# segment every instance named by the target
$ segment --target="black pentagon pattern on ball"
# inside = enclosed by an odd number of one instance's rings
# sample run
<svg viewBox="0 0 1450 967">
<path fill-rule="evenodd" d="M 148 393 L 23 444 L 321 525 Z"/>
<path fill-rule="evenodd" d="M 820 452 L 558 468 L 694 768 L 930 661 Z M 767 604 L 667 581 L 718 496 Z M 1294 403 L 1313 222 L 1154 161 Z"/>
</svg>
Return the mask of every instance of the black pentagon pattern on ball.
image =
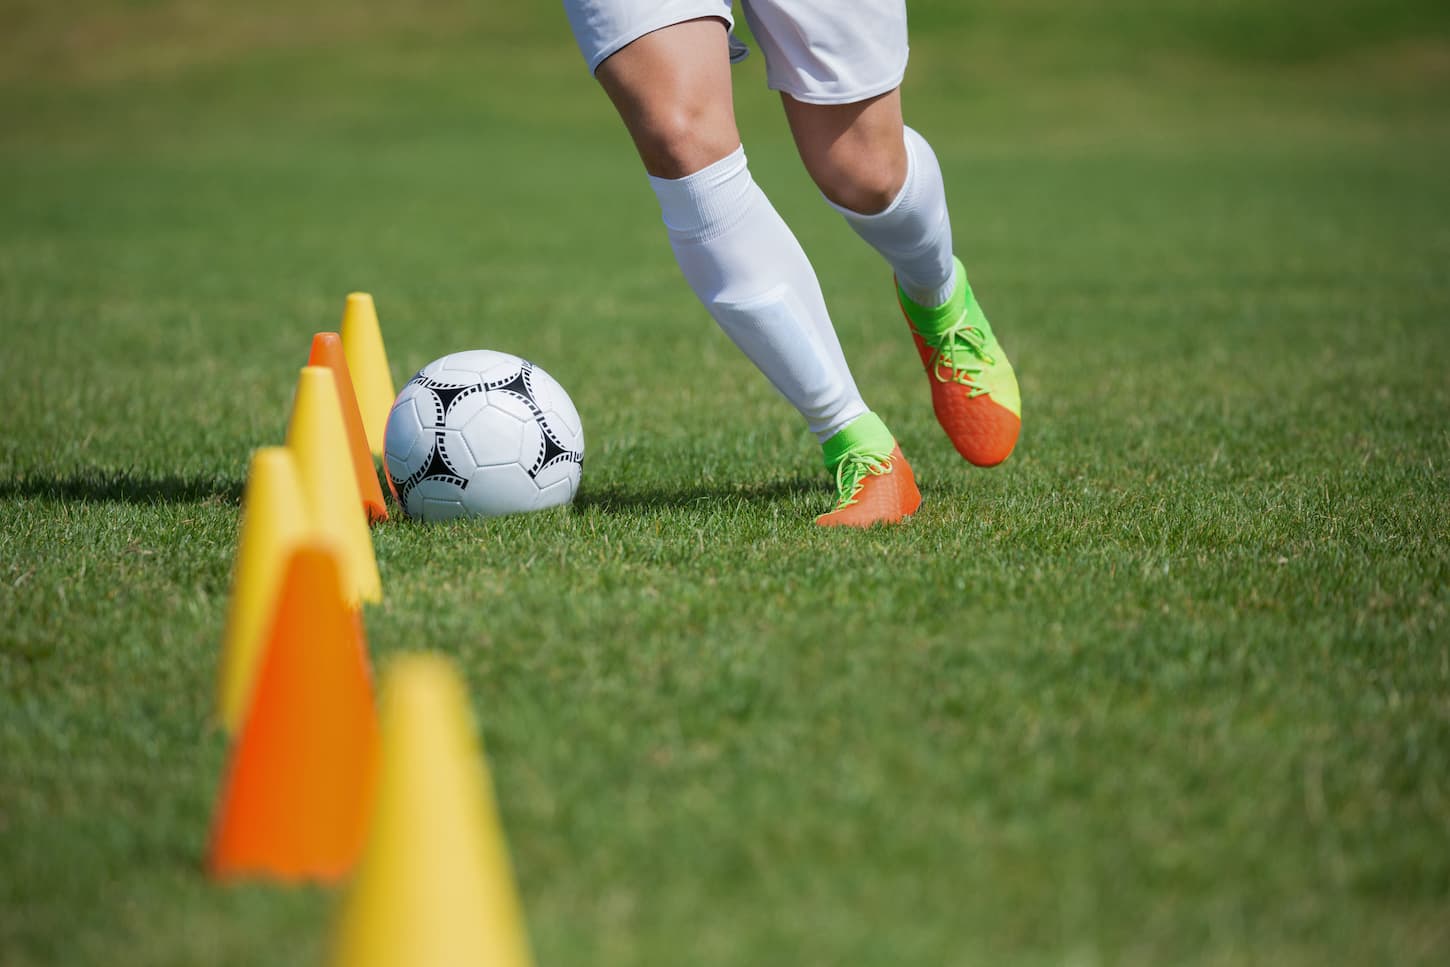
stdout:
<svg viewBox="0 0 1450 967">
<path fill-rule="evenodd" d="M 398 485 L 399 498 L 405 506 L 412 491 L 424 480 L 439 480 L 465 490 L 469 482 L 447 461 L 443 430 L 449 413 L 459 401 L 477 393 L 487 391 L 507 393 L 523 402 L 532 412 L 544 436 L 541 452 L 534 465 L 525 469 L 532 480 L 545 469 L 559 462 L 572 462 L 582 465 L 583 454 L 565 446 L 555 433 L 535 397 L 532 382 L 533 364 L 525 360 L 519 370 L 509 376 L 488 382 L 465 385 L 452 384 L 426 376 L 421 370 L 409 382 L 429 389 L 434 411 L 434 439 L 428 459 L 423 466 Z"/>
<path fill-rule="evenodd" d="M 398 485 L 399 499 L 406 506 L 410 493 L 424 480 L 433 479 L 453 484 L 463 491 L 468 485 L 468 480 L 448 463 L 445 453 L 443 428 L 448 414 L 458 401 L 481 391 L 483 387 L 477 384 L 469 385 L 451 384 L 425 376 L 420 370 L 409 383 L 422 386 L 430 391 L 430 397 L 434 407 L 434 437 L 428 460 L 416 471 Z"/>
<path fill-rule="evenodd" d="M 577 451 L 569 450 L 556 440 L 547 424 L 541 421 L 540 425 L 544 430 L 544 440 L 540 455 L 533 468 L 529 470 L 530 477 L 536 477 L 545 469 L 557 463 L 566 462 L 579 463 L 582 467 L 582 454 Z"/>
<path fill-rule="evenodd" d="M 535 397 L 531 379 L 535 368 L 531 362 L 523 359 L 521 369 L 513 376 L 486 384 L 488 391 L 507 393 L 517 398 L 528 406 L 538 422 L 544 437 L 543 445 L 539 456 L 532 467 L 526 469 L 531 478 L 536 478 L 542 471 L 556 463 L 571 462 L 582 465 L 582 452 L 568 449 L 555 433 Z"/>
</svg>

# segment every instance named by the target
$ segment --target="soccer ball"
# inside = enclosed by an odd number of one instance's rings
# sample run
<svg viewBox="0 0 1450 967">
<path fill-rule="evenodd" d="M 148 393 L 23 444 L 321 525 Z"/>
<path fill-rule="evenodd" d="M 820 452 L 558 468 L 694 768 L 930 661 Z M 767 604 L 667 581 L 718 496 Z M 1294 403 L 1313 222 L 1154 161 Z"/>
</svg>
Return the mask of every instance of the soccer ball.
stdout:
<svg viewBox="0 0 1450 967">
<path fill-rule="evenodd" d="M 393 494 L 408 515 L 430 521 L 462 516 L 493 516 L 535 510 L 569 503 L 578 491 L 584 448 L 582 424 L 570 397 L 552 377 L 530 362 L 506 353 L 483 350 L 450 354 L 427 365 L 412 378 L 399 394 L 386 421 L 384 464 Z"/>
</svg>

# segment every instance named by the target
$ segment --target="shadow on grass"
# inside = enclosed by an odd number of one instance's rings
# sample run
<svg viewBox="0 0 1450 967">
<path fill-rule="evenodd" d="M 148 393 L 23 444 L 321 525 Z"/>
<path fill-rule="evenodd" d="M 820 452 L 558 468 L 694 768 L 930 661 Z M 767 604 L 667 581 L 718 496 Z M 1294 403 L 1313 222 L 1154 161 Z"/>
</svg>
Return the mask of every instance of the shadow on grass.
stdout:
<svg viewBox="0 0 1450 967">
<path fill-rule="evenodd" d="M 154 475 L 108 468 L 87 468 L 63 475 L 36 474 L 0 480 L 0 499 L 34 498 L 97 503 L 112 502 L 138 504 L 203 502 L 216 499 L 239 503 L 243 492 L 243 481 L 219 476 Z M 627 514 L 733 500 L 766 501 L 803 494 L 826 493 L 830 488 L 825 480 L 789 478 L 747 485 L 684 486 L 635 489 L 617 487 L 587 488 L 573 503 L 578 510 L 595 510 L 608 514 Z"/>
<path fill-rule="evenodd" d="M 687 486 L 675 488 L 661 487 L 634 489 L 619 487 L 587 488 L 576 497 L 573 505 L 580 511 L 597 511 L 607 514 L 625 514 L 684 507 L 700 503 L 735 500 L 764 501 L 804 494 L 825 493 L 830 489 L 825 481 L 800 478 L 792 478 L 747 485 Z"/>
<path fill-rule="evenodd" d="M 229 502 L 239 502 L 243 489 L 243 481 L 222 476 L 206 476 L 152 475 L 128 470 L 104 468 L 84 468 L 65 475 L 35 474 L 0 480 L 0 500 L 15 498 L 36 498 L 80 502 L 110 502 L 140 504 L 203 502 L 218 499 Z"/>
</svg>

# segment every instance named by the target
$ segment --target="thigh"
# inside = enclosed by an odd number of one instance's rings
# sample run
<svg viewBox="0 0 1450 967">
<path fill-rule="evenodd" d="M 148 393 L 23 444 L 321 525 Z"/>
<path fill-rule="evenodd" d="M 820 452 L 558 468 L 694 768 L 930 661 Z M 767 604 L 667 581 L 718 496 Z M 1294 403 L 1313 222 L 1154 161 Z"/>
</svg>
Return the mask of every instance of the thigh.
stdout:
<svg viewBox="0 0 1450 967">
<path fill-rule="evenodd" d="M 595 74 L 623 120 L 649 173 L 661 178 L 679 178 L 697 171 L 736 150 L 740 141 L 733 114 L 727 24 L 714 17 L 670 25 L 637 38 L 601 62 Z"/>
<path fill-rule="evenodd" d="M 807 104 L 845 104 L 863 101 L 899 87 L 904 74 L 908 56 L 905 0 L 865 0 L 856 3 L 834 0 L 742 0 L 743 10 L 766 59 L 768 86 Z"/>
<path fill-rule="evenodd" d="M 577 43 L 591 73 L 608 57 L 648 33 L 671 25 L 705 17 L 718 17 L 732 27 L 731 0 L 564 0 L 564 7 Z"/>
</svg>

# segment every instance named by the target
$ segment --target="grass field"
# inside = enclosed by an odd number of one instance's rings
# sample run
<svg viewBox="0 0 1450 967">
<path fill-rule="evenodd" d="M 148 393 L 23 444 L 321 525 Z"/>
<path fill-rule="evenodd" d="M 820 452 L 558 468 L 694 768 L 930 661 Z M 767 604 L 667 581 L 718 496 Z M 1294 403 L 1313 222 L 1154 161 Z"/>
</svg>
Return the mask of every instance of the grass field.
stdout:
<svg viewBox="0 0 1450 967">
<path fill-rule="evenodd" d="M 279 441 L 311 332 L 335 326 L 347 290 L 375 293 L 397 380 L 444 352 L 488 346 L 529 356 L 568 387 L 584 418 L 589 448 L 580 500 L 566 512 L 440 527 L 393 520 L 374 532 L 386 601 L 365 614 L 375 663 L 423 647 L 458 658 L 485 739 L 540 964 L 1441 964 L 1450 958 L 1450 17 L 1443 4 L 1408 0 L 915 4 L 907 118 L 933 141 L 946 171 L 959 248 L 1024 385 L 1025 431 L 1015 457 L 993 472 L 967 469 L 937 429 L 885 269 L 809 189 L 756 56 L 736 70 L 738 109 L 754 172 L 811 252 L 860 386 L 912 456 L 927 503 L 908 527 L 865 533 L 820 533 L 808 523 L 831 499 L 816 449 L 791 411 L 716 329 L 678 279 L 649 190 L 623 133 L 580 65 L 558 5 L 439 3 L 425 19 L 406 5 L 11 0 L 0 4 L 0 794 L 0 964 L 319 964 L 335 899 L 327 890 L 211 886 L 198 872 L 226 744 L 207 721 L 249 451 Z"/>
</svg>

